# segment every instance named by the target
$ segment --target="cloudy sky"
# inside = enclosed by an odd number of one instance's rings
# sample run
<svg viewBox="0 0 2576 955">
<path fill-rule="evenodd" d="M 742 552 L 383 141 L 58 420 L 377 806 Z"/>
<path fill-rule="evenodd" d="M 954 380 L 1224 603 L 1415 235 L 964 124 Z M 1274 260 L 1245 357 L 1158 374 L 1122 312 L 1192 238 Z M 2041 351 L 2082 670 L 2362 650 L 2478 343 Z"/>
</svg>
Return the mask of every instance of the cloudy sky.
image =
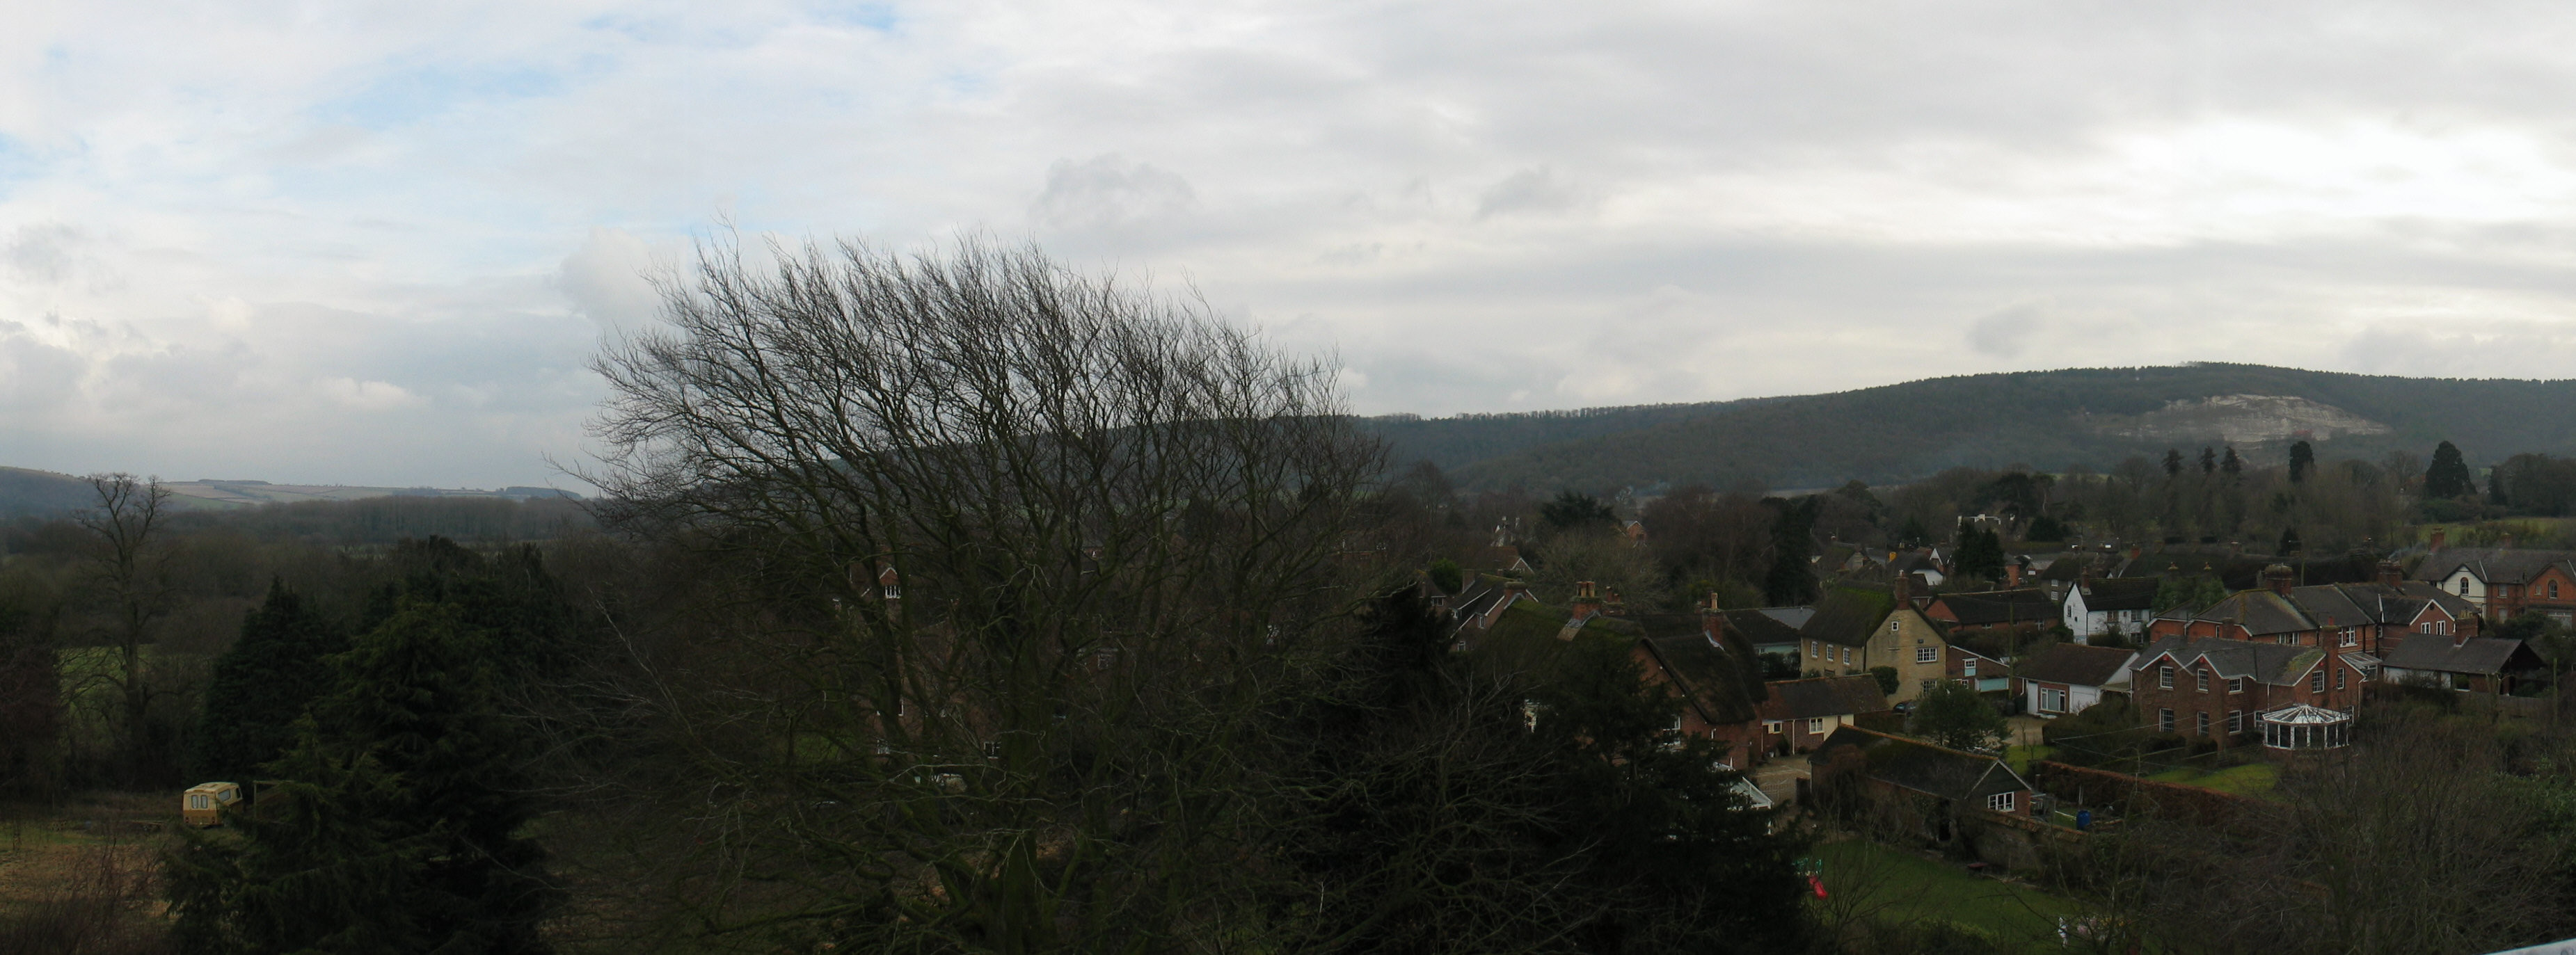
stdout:
<svg viewBox="0 0 2576 955">
<path fill-rule="evenodd" d="M 547 460 L 579 461 L 598 384 L 582 365 L 602 336 L 652 320 L 647 271 L 676 263 L 720 219 L 752 235 L 856 235 L 902 249 L 970 233 L 1034 241 L 1071 262 L 1187 286 L 1294 348 L 1337 350 L 1359 411 L 1446 414 L 1824 391 L 1975 371 L 2230 360 L 2409 375 L 2568 377 L 2576 363 L 2576 11 L 2559 4 L 2104 2 L 1538 4 L 1506 2 L 672 3 L 0 3 L 0 465 L 290 481 L 465 486 L 559 482 Z"/>
</svg>

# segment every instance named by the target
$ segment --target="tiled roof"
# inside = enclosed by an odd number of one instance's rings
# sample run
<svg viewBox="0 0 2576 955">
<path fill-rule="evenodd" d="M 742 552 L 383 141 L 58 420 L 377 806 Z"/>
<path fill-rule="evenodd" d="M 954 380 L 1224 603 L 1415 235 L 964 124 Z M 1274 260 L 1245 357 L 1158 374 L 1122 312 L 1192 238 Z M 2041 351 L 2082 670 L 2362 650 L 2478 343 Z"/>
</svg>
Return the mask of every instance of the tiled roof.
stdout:
<svg viewBox="0 0 2576 955">
<path fill-rule="evenodd" d="M 2551 564 L 2568 562 L 2576 558 L 2576 551 L 2487 548 L 2447 548 L 2430 554 L 2417 568 L 2416 579 L 2429 582 L 2440 581 L 2465 565 L 2481 581 L 2487 583 L 2523 583 L 2529 581 Z"/>
<path fill-rule="evenodd" d="M 1844 585 L 1829 587 L 1802 631 L 1802 636 L 1844 646 L 1864 646 L 1876 629 L 1896 608 L 1894 596 L 1886 591 Z"/>
<path fill-rule="evenodd" d="M 2540 667 L 2545 663 L 2521 640 L 2472 636 L 2454 647 L 2451 637 L 2437 634 L 2416 634 L 2407 636 L 2395 649 L 2383 653 L 2383 664 L 2390 668 L 2454 673 L 2491 675 Z"/>
<path fill-rule="evenodd" d="M 2395 587 L 2377 584 L 2330 584 L 2290 588 L 2286 596 L 2263 588 L 2234 593 L 2196 614 L 2192 619 L 2243 625 L 2250 635 L 2258 636 L 2385 623 L 2404 624 L 2413 621 L 2427 602 L 2440 604 L 2454 620 L 2474 611 L 2466 601 L 2424 583 L 2411 582 Z"/>
<path fill-rule="evenodd" d="M 2155 577 L 2097 578 L 2082 587 L 2084 608 L 2088 611 L 2112 611 L 2155 610 L 2154 600 L 2163 579 Z"/>
<path fill-rule="evenodd" d="M 1941 595 L 1939 600 L 1962 625 L 1981 626 L 2036 622 L 2055 622 L 2059 616 L 2057 604 L 2044 590 L 2035 589 Z"/>
<path fill-rule="evenodd" d="M 2204 639 L 2188 642 L 2179 637 L 2166 637 L 2156 641 L 2138 654 L 2135 669 L 2141 676 L 2158 664 L 2158 657 L 2170 656 L 2178 666 L 2188 669 L 2205 662 L 2220 678 L 2250 678 L 2269 685 L 2292 685 L 2305 676 L 2326 655 L 2323 649 L 2291 645 L 2224 639 Z"/>
<path fill-rule="evenodd" d="M 2015 674 L 2025 680 L 2097 687 L 2115 682 L 2136 654 L 2128 649 L 2062 643 L 2053 646 L 2021 664 Z"/>
<path fill-rule="evenodd" d="M 1803 610 L 1807 608 L 1730 609 L 1722 612 L 1727 630 L 1731 635 L 1740 634 L 1747 643 L 1757 646 L 1797 643 L 1801 636 L 1798 628 L 1772 613 L 1773 609 L 1787 609 Z M 1796 616 L 1802 622 L 1813 613 L 1809 611 Z"/>
<path fill-rule="evenodd" d="M 1767 685 L 1769 696 L 1760 707 L 1760 717 L 1771 720 L 1804 719 L 1886 711 L 1890 708 L 1874 676 L 1857 675 L 1772 682 Z"/>
<path fill-rule="evenodd" d="M 1973 801 L 1997 793 L 2026 790 L 2031 788 L 1998 758 L 1953 750 L 1906 738 L 1848 726 L 1836 730 L 1809 760 L 1812 767 L 1828 767 L 1835 750 L 1845 747 L 1857 748 L 1866 758 L 1868 777 L 1896 786 L 1952 800 Z"/>
<path fill-rule="evenodd" d="M 1751 645 L 1730 631 L 1723 645 L 1711 645 L 1697 615 L 1646 615 L 1630 618 L 1642 631 L 1641 638 L 1669 675 L 1675 678 L 1685 696 L 1700 708 L 1703 718 L 1713 724 L 1740 723 L 1755 718 L 1756 706 L 1767 696 L 1759 662 Z"/>
</svg>

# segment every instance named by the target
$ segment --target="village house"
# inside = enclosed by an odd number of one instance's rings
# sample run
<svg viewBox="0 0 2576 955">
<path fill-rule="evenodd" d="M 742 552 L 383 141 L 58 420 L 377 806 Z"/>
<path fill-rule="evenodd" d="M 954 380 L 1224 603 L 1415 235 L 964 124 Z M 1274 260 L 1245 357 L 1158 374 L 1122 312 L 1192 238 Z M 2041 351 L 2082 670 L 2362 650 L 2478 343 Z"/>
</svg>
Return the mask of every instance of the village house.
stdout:
<svg viewBox="0 0 2576 955">
<path fill-rule="evenodd" d="M 1952 641 L 1946 654 L 1945 677 L 1956 682 L 1966 682 L 1980 692 L 2009 691 L 2013 681 L 2013 668 L 2005 660 L 1988 655 L 1965 643 Z"/>
<path fill-rule="evenodd" d="M 1800 669 L 1820 675 L 1865 675 L 1878 666 L 1891 668 L 1898 674 L 1897 690 L 1889 696 L 1891 702 L 1904 703 L 1919 697 L 1924 689 L 1949 676 L 1949 644 L 1939 627 L 1912 604 L 1906 578 L 1899 577 L 1893 592 L 1849 585 L 1829 587 L 1802 631 Z"/>
<path fill-rule="evenodd" d="M 1842 676 L 1771 682 L 1766 685 L 1766 697 L 1757 707 L 1771 755 L 1810 751 L 1823 743 L 1830 734 L 1841 727 L 1854 725 L 1857 716 L 1890 711 L 1890 706 L 1874 676 Z"/>
<path fill-rule="evenodd" d="M 1459 643 L 1471 652 L 1495 659 L 1510 667 L 1546 670 L 1561 653 L 1578 646 L 1618 645 L 1638 662 L 1644 681 L 1669 688 L 1683 703 L 1672 729 L 1675 734 L 1711 739 L 1725 748 L 1720 760 L 1727 768 L 1748 769 L 1763 757 L 1765 740 L 1756 708 L 1766 697 L 1759 662 L 1750 646 L 1727 632 L 1721 615 L 1711 613 L 1620 615 L 1607 613 L 1608 603 L 1588 582 L 1579 584 L 1568 609 L 1553 608 L 1523 595 L 1486 611 L 1492 622 Z"/>
<path fill-rule="evenodd" d="M 2068 643 L 2054 645 L 2021 663 L 2015 670 L 2023 689 L 2025 712 L 2047 718 L 2079 712 L 2099 701 L 2106 692 L 2128 692 L 2131 669 L 2139 655 L 2133 650 Z"/>
<path fill-rule="evenodd" d="M 2291 569 L 2278 563 L 2265 570 L 2262 588 L 2240 591 L 2186 616 L 2179 612 L 2160 616 L 2151 622 L 2148 637 L 2214 638 L 2310 647 L 2377 655 L 2393 648 L 2411 634 L 2475 635 L 2482 622 L 2469 600 L 2420 582 L 2405 581 L 2394 563 L 2383 562 L 2378 583 L 2293 586 Z"/>
<path fill-rule="evenodd" d="M 2381 656 L 2383 679 L 2490 695 L 2512 694 L 2517 682 L 2545 672 L 2548 664 L 2524 641 L 2471 635 L 2465 631 L 2456 631 L 2450 636 L 2415 634 Z"/>
<path fill-rule="evenodd" d="M 1982 630 L 2011 629 L 2031 630 L 2053 626 L 2059 619 L 2058 603 L 2042 588 L 2028 588 L 1981 592 L 1942 594 L 1933 597 L 1922 609 L 1926 617 L 1943 622 L 1953 635 Z"/>
<path fill-rule="evenodd" d="M 1813 787 L 1819 799 L 1829 802 L 1856 797 L 1873 800 L 1917 827 L 1926 839 L 1949 844 L 1960 833 L 1956 823 L 1982 812 L 2029 820 L 2034 814 L 2032 787 L 1996 756 L 1959 751 L 1854 726 L 1834 731 L 1811 757 Z"/>
<path fill-rule="evenodd" d="M 2449 594 L 2473 602 L 2486 620 L 2502 622 L 2529 610 L 2544 613 L 2563 625 L 2576 622 L 2576 552 L 2514 549 L 2507 537 L 2506 546 L 2495 548 L 2444 548 L 2444 531 L 2435 531 L 2429 540 L 2432 551 L 2417 568 L 2416 578 Z"/>
<path fill-rule="evenodd" d="M 2132 637 L 2146 632 L 2155 609 L 2154 603 L 2162 578 L 2152 577 L 2101 578 L 2079 577 L 2067 588 L 2061 610 L 2061 621 L 2080 644 L 2116 630 Z"/>
<path fill-rule="evenodd" d="M 2286 711 L 2309 710 L 2329 712 L 2335 723 L 2346 724 L 2375 665 L 2366 654 L 2292 644 L 2163 637 L 2138 653 L 2131 674 L 2132 698 L 2146 723 L 2158 732 L 2216 740 L 2220 746 L 2238 745 L 2264 732 L 2260 719 Z"/>
</svg>

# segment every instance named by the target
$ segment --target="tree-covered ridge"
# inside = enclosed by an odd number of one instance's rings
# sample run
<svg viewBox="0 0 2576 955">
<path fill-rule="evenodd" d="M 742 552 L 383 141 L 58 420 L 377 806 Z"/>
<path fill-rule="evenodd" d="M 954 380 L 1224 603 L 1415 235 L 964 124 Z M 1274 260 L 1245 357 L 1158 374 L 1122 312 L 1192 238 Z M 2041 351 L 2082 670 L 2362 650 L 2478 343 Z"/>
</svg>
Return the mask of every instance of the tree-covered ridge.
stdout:
<svg viewBox="0 0 2576 955">
<path fill-rule="evenodd" d="M 1510 449 L 1452 470 L 1460 486 L 1605 489 L 1699 482 L 1722 487 L 1749 480 L 1776 486 L 1829 486 L 1854 478 L 1873 483 L 1904 481 L 1956 466 L 1999 467 L 2018 462 L 2051 468 L 2075 462 L 2103 469 L 2130 455 L 2159 455 L 2175 444 L 2233 444 L 2259 465 L 2285 462 L 2291 440 L 2255 444 L 2171 436 L 2133 437 L 2135 421 L 2172 404 L 2233 395 L 2292 396 L 2386 426 L 2386 433 L 2320 435 L 2313 441 L 2318 456 L 2373 459 L 2399 448 L 2416 453 L 2440 440 L 2455 441 L 2475 465 L 2518 452 L 2576 454 L 2576 381 L 2428 379 L 2362 375 L 2238 364 L 2206 363 L 2174 367 L 2065 370 L 1949 377 L 1836 393 L 1716 406 L 1669 406 L 1664 421 Z M 1507 428 L 1492 419 L 1412 421 L 1393 433 L 1380 418 L 1372 424 L 1395 441 L 1398 463 L 1429 456 L 1418 448 L 1437 448 L 1453 457 L 1470 448 L 1505 448 Z M 1632 418 L 1609 414 L 1572 420 L 1603 428 Z M 1444 443 L 1442 428 L 1485 437 Z"/>
</svg>

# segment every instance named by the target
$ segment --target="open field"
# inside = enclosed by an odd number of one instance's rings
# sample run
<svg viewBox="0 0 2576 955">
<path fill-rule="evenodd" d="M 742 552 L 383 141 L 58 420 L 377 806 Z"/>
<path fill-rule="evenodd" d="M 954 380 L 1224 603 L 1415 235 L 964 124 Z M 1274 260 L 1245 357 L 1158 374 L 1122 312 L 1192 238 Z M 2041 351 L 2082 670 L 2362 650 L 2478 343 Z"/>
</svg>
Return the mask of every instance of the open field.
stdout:
<svg viewBox="0 0 2576 955">
<path fill-rule="evenodd" d="M 158 857 L 171 841 L 170 828 L 177 825 L 175 794 L 114 794 L 87 795 L 58 807 L 0 806 L 0 952 L 154 952 L 166 950 L 163 927 L 166 909 L 157 884 Z"/>
<path fill-rule="evenodd" d="M 1993 940 L 2006 950 L 2053 951 L 2058 947 L 2058 919 L 2080 914 L 2075 904 L 2027 886 L 1971 872 L 1958 864 L 1854 838 L 1820 845 L 1814 854 L 1823 861 L 1828 898 L 1809 902 L 1833 913 L 1849 913 L 1884 923 L 1947 922 Z"/>
</svg>

